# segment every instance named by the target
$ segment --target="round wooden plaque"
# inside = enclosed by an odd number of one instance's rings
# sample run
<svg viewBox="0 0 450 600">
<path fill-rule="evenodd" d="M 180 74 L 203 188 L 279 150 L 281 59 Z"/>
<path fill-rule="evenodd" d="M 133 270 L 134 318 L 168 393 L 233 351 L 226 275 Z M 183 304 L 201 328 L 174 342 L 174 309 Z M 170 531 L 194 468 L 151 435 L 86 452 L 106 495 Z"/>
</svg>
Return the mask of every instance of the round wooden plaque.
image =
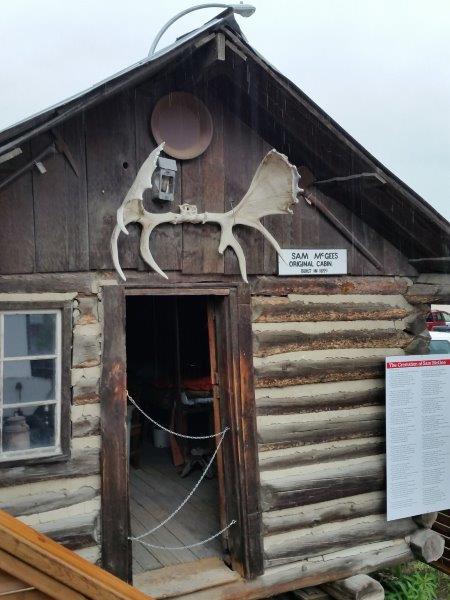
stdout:
<svg viewBox="0 0 450 600">
<path fill-rule="evenodd" d="M 151 131 L 157 143 L 165 142 L 164 152 L 171 157 L 183 160 L 192 159 L 202 154 L 210 144 L 213 132 L 213 126 L 211 114 L 203 102 L 195 96 L 186 92 L 173 92 L 159 99 L 153 111 L 151 118 Z"/>
</svg>

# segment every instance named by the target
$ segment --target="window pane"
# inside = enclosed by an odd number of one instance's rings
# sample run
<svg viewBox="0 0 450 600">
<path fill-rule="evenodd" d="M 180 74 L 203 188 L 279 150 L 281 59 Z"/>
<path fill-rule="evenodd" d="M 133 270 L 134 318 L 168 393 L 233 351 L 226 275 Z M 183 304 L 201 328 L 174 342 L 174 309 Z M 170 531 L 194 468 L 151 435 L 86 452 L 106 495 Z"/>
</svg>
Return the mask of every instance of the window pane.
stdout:
<svg viewBox="0 0 450 600">
<path fill-rule="evenodd" d="M 19 409 L 4 409 L 3 416 L 2 447 L 3 451 L 22 451 L 33 448 L 38 448 L 53 447 L 55 444 L 55 405 L 45 405 L 47 406 L 30 407 L 26 407 Z"/>
<path fill-rule="evenodd" d="M 35 360 L 23 360 L 7 361 L 3 363 L 3 400 L 4 404 L 38 401 L 55 399 L 55 359 L 37 359 Z"/>
<path fill-rule="evenodd" d="M 4 319 L 4 339 L 5 337 L 4 356 L 6 357 L 53 354 L 55 353 L 55 344 L 56 314 L 46 314 L 32 313 L 30 314 L 5 314 Z"/>
</svg>

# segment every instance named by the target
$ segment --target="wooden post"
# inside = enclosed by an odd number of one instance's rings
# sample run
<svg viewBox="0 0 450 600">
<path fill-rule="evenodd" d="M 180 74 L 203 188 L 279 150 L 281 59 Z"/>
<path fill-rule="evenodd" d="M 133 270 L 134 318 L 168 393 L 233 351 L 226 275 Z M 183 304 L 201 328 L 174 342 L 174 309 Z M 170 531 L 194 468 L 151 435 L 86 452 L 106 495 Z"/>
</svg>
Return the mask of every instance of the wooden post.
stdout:
<svg viewBox="0 0 450 600">
<path fill-rule="evenodd" d="M 337 600 L 384 600 L 385 596 L 384 590 L 381 584 L 369 576 L 364 574 L 359 574 L 345 579 L 325 584 L 321 587 L 333 598 Z"/>
<path fill-rule="evenodd" d="M 129 539 L 129 509 L 126 417 L 127 413 L 126 380 L 125 313 L 125 299 L 123 287 L 115 286 L 103 287 L 104 331 L 103 364 L 100 393 L 101 401 L 101 422 L 102 450 L 101 454 L 102 492 L 101 520 L 102 536 L 102 563 L 104 568 L 125 581 L 132 581 L 131 564 L 131 551 Z"/>
</svg>

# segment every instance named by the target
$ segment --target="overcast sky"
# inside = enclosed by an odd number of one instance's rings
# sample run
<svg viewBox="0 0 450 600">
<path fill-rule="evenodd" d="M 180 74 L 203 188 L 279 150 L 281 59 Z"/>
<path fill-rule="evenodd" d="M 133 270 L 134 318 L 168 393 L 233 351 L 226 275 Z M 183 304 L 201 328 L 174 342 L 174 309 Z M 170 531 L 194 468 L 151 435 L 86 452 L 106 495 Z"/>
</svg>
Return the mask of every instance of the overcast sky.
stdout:
<svg viewBox="0 0 450 600">
<path fill-rule="evenodd" d="M 450 220 L 450 0 L 305 0 L 255 0 L 256 13 L 248 19 L 236 17 L 249 41 L 265 58 L 291 79 L 353 136 L 389 168 Z M 197 2 L 188 0 L 9 0 L 1 1 L 0 35 L 0 130 L 75 93 L 79 92 L 144 57 L 157 31 L 175 13 Z M 200 25 L 220 11 L 205 8 L 183 18 L 172 27 L 161 42 L 161 46 L 173 41 L 175 37 Z"/>
</svg>

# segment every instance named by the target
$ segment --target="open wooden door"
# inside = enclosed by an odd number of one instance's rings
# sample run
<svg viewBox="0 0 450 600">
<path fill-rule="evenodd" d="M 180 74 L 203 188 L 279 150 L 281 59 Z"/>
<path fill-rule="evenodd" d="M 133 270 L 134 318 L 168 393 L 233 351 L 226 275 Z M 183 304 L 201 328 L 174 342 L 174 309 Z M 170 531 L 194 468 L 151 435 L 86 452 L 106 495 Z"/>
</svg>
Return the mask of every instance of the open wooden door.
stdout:
<svg viewBox="0 0 450 600">
<path fill-rule="evenodd" d="M 229 427 L 218 457 L 220 519 L 223 528 L 232 521 L 237 522 L 224 533 L 225 560 L 239 573 L 246 578 L 254 578 L 263 572 L 263 565 L 256 430 L 256 412 L 254 396 L 250 307 L 250 296 L 247 286 L 230 286 L 226 289 L 203 289 L 200 284 L 194 288 L 127 289 L 121 286 L 108 286 L 103 289 L 104 329 L 103 365 L 101 388 L 102 467 L 102 556 L 104 568 L 126 581 L 132 581 L 132 557 L 129 538 L 129 480 L 127 450 L 127 382 L 125 321 L 126 317 L 126 296 L 202 295 L 209 298 L 208 313 L 208 327 L 215 410 L 215 431 Z"/>
</svg>

